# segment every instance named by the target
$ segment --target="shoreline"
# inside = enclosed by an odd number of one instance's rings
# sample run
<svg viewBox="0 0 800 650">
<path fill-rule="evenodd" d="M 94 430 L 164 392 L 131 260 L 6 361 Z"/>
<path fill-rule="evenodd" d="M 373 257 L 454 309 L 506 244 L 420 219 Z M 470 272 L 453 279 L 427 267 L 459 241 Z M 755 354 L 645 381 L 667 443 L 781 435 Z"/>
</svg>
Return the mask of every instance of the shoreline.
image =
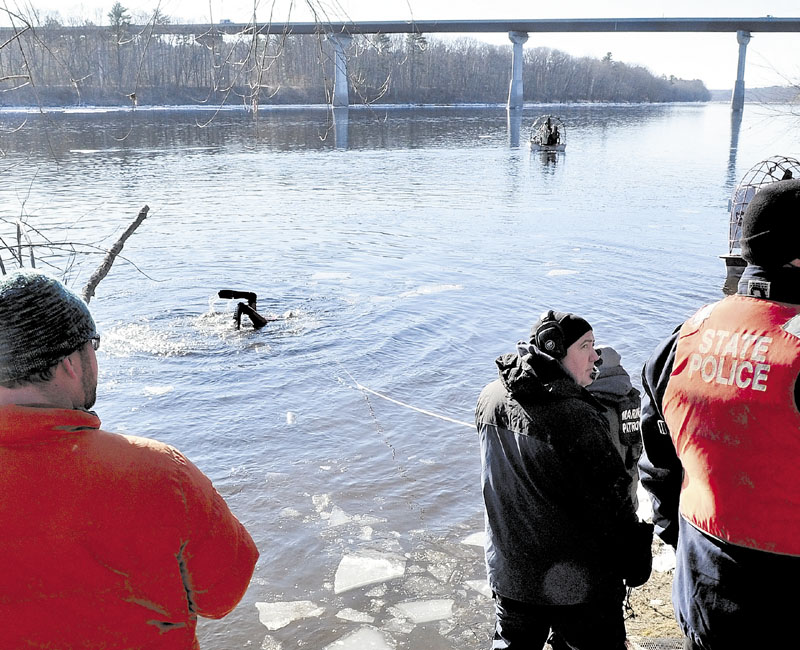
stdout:
<svg viewBox="0 0 800 650">
<path fill-rule="evenodd" d="M 674 571 L 674 553 L 656 536 L 651 547 L 654 561 L 654 568 L 647 583 L 632 590 L 630 598 L 632 613 L 625 621 L 628 638 L 635 643 L 640 639 L 648 639 L 674 640 L 676 644 L 658 645 L 665 650 L 669 648 L 682 648 L 684 637 L 675 619 L 671 596 L 672 582 Z M 659 562 L 671 561 L 672 566 L 657 569 Z"/>
<path fill-rule="evenodd" d="M 157 112 L 233 112 L 252 113 L 252 109 L 246 104 L 145 104 L 134 106 L 127 104 L 53 104 L 36 105 L 0 105 L 0 114 L 67 113 L 71 114 Z M 507 110 L 506 103 L 366 103 L 352 104 L 346 107 L 333 107 L 329 104 L 315 103 L 260 104 L 257 112 L 290 111 L 323 111 L 338 110 L 369 111 L 440 110 L 444 109 L 461 110 Z M 575 108 L 657 107 L 679 105 L 700 105 L 727 104 L 723 101 L 710 100 L 701 102 L 563 102 L 545 103 L 525 103 L 522 110 L 550 109 L 554 107 Z M 750 101 L 745 104 L 762 105 L 766 102 Z M 775 102 L 774 105 L 793 105 L 783 102 Z"/>
</svg>

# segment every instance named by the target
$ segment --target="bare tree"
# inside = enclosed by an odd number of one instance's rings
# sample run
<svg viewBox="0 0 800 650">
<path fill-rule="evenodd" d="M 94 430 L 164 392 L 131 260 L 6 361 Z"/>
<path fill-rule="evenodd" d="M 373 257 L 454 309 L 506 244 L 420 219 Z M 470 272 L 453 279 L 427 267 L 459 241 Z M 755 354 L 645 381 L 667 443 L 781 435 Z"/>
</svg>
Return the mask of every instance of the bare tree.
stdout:
<svg viewBox="0 0 800 650">
<path fill-rule="evenodd" d="M 39 25 L 21 16 L 16 33 L 1 47 L 0 74 L 0 104 L 13 90 L 15 103 L 70 103 L 117 104 L 126 98 L 134 104 L 243 104 L 257 116 L 260 106 L 273 103 L 321 103 L 331 98 L 333 73 L 333 47 L 321 34 L 304 36 L 256 31 L 256 15 L 239 35 L 225 35 L 215 27 L 195 36 L 156 34 L 153 27 L 171 22 L 158 8 L 145 17 L 148 22 L 134 29 L 128 10 L 118 1 L 107 15 L 110 25 L 81 35 L 64 35 L 54 17 Z M 361 102 L 503 102 L 507 93 L 511 46 L 493 46 L 470 39 L 443 40 L 412 32 L 406 36 L 393 35 L 355 36 L 348 50 L 351 94 Z M 686 101 L 707 99 L 702 87 L 654 76 L 644 69 L 615 61 L 610 52 L 601 60 L 575 57 L 549 48 L 525 49 L 526 101 Z M 328 19 L 317 0 L 304 0 L 321 23 Z"/>
</svg>

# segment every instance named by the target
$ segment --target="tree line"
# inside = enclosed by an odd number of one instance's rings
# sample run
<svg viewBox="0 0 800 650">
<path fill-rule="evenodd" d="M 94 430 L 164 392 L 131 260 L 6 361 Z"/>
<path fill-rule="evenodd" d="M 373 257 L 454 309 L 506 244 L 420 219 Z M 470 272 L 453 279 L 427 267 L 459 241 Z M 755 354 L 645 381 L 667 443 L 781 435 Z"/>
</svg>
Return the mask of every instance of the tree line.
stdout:
<svg viewBox="0 0 800 650">
<path fill-rule="evenodd" d="M 289 35 L 281 34 L 225 36 L 220 34 L 170 35 L 152 33 L 154 24 L 168 24 L 170 19 L 156 10 L 145 27 L 134 27 L 129 11 L 117 2 L 108 14 L 109 26 L 99 27 L 84 20 L 83 30 L 69 31 L 51 17 L 37 25 L 21 24 L 12 37 L 0 43 L 0 105 L 80 105 L 242 103 L 254 109 L 266 104 L 325 103 L 331 100 L 334 72 L 333 45 L 322 35 Z M 492 45 L 469 38 L 445 39 L 416 34 L 355 36 L 347 50 L 351 103 L 503 103 L 507 97 L 511 68 L 512 45 Z M 573 56 L 552 48 L 524 48 L 524 100 L 528 102 L 647 102 L 708 101 L 711 96 L 701 81 L 654 75 L 646 68 L 613 60 L 610 52 L 602 59 Z"/>
</svg>

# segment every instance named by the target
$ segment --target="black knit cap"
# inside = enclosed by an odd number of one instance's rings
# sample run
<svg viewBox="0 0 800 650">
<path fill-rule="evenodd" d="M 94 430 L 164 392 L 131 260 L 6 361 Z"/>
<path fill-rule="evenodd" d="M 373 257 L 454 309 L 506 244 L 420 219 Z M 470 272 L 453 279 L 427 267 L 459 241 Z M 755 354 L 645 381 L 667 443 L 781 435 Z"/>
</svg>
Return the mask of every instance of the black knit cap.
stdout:
<svg viewBox="0 0 800 650">
<path fill-rule="evenodd" d="M 532 326 L 531 333 L 530 342 L 538 347 L 542 348 L 537 341 L 537 333 L 539 333 L 555 320 L 564 339 L 562 340 L 564 351 L 585 334 L 592 329 L 591 325 L 584 319 L 572 313 L 554 311 L 550 311 L 542 314 L 538 321 Z M 546 343 L 542 351 L 552 355 L 552 351 L 547 349 Z"/>
<path fill-rule="evenodd" d="M 51 275 L 33 271 L 21 271 L 0 278 L 0 382 L 12 382 L 44 371 L 84 345 L 97 334 L 94 321 L 85 302 Z"/>
<path fill-rule="evenodd" d="M 743 216 L 740 243 L 742 255 L 747 262 L 764 267 L 772 267 L 781 266 L 800 257 L 800 180 L 786 180 L 768 184 L 758 191 L 748 205 Z"/>
</svg>

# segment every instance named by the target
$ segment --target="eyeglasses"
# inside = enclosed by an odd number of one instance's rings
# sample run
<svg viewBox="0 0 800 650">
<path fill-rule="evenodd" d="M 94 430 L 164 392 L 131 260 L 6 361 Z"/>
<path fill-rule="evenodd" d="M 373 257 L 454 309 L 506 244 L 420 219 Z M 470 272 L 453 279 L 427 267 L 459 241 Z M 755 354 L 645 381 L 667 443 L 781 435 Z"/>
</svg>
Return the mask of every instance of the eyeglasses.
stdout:
<svg viewBox="0 0 800 650">
<path fill-rule="evenodd" d="M 91 345 L 92 343 L 93 350 L 97 351 L 99 349 L 100 345 L 100 335 L 96 335 L 90 338 Z"/>
</svg>

